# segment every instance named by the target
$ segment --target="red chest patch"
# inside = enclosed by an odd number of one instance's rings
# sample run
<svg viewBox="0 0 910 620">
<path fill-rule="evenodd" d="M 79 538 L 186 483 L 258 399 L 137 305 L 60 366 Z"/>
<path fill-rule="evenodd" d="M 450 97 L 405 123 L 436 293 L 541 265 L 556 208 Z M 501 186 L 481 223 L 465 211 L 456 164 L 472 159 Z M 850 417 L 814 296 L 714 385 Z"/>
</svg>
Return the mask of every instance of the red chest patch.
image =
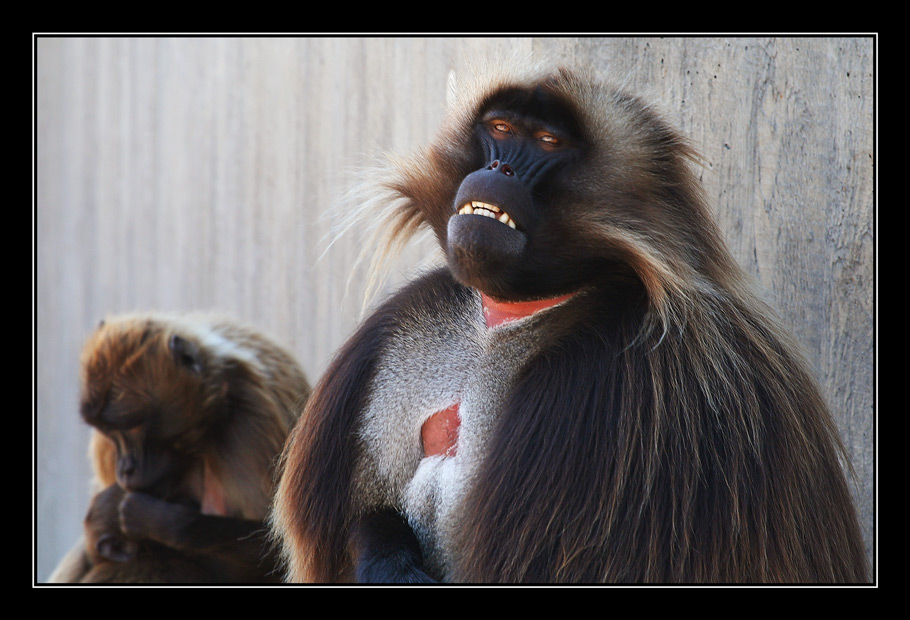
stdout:
<svg viewBox="0 0 910 620">
<path fill-rule="evenodd" d="M 424 422 L 421 431 L 424 455 L 429 456 L 441 455 L 447 457 L 456 455 L 460 418 L 458 413 L 459 407 L 459 402 L 449 407 L 436 413 Z"/>
<path fill-rule="evenodd" d="M 552 307 L 571 298 L 574 293 L 559 297 L 525 302 L 499 302 L 481 293 L 484 317 L 487 328 L 492 328 L 507 322 L 529 316 L 541 310 Z"/>
<path fill-rule="evenodd" d="M 449 407 L 434 414 L 423 423 L 421 430 L 421 437 L 425 456 L 434 456 L 439 455 L 447 457 L 456 456 L 460 422 L 458 402 Z M 540 310 L 554 306 L 570 298 L 572 294 L 539 301 L 521 302 L 498 302 L 482 294 L 484 319 L 488 328 L 492 328 L 507 322 L 531 315 Z"/>
</svg>

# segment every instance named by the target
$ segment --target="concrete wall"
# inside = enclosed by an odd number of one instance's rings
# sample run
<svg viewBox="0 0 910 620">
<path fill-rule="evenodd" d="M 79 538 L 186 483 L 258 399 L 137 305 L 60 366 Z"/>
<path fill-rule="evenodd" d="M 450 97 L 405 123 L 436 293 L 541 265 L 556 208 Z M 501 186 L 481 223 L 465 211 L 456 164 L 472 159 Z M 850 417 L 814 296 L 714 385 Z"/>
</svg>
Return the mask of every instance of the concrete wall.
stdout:
<svg viewBox="0 0 910 620">
<path fill-rule="evenodd" d="M 42 581 L 79 534 L 88 496 L 87 430 L 78 416 L 77 359 L 84 337 L 103 315 L 141 309 L 215 309 L 253 324 L 288 345 L 314 381 L 359 319 L 364 273 L 353 266 L 354 240 L 344 238 L 323 255 L 336 201 L 369 155 L 381 150 L 408 150 L 431 139 L 443 114 L 447 73 L 462 66 L 465 52 L 496 56 L 516 47 L 537 56 L 591 64 L 630 89 L 654 98 L 672 121 L 693 139 L 706 160 L 701 179 L 733 253 L 757 280 L 805 348 L 831 404 L 856 470 L 856 492 L 871 558 L 874 525 L 873 344 L 874 39 L 870 38 L 537 38 L 533 39 L 437 38 L 40 38 L 36 39 L 37 200 L 34 219 L 36 245 L 35 368 L 35 580 Z M 401 265 L 418 261 L 433 249 L 425 241 L 410 248 Z"/>
</svg>

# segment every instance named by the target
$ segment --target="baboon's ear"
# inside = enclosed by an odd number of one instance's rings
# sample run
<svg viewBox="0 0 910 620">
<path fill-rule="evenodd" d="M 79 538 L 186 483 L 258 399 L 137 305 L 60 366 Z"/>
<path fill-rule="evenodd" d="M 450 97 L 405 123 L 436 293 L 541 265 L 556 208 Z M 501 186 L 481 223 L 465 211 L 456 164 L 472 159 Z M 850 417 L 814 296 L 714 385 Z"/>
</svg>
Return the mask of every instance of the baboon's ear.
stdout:
<svg viewBox="0 0 910 620">
<path fill-rule="evenodd" d="M 96 544 L 96 549 L 99 555 L 107 559 L 117 562 L 125 562 L 129 561 L 135 556 L 137 549 L 136 543 L 115 535 L 105 534 L 100 536 Z"/>
<path fill-rule="evenodd" d="M 176 364 L 187 369 L 196 374 L 201 373 L 203 366 L 201 352 L 198 346 L 193 342 L 175 334 L 170 337 L 169 343 L 169 347 Z"/>
</svg>

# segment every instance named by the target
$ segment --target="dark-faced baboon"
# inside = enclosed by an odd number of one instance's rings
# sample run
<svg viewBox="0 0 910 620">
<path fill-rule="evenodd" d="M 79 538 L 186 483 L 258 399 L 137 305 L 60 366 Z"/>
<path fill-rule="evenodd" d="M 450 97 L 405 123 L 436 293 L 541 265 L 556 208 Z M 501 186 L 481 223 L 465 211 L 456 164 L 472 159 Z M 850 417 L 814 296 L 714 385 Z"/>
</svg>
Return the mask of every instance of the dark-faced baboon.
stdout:
<svg viewBox="0 0 910 620">
<path fill-rule="evenodd" d="M 694 154 L 683 138 L 642 101 L 578 71 L 511 74 L 460 86 L 460 99 L 435 142 L 415 157 L 396 160 L 363 196 L 372 217 L 387 220 L 393 241 L 428 226 L 446 254 L 448 264 L 407 284 L 377 309 L 342 348 L 318 385 L 288 444 L 274 518 L 294 581 L 629 582 L 862 582 L 868 578 L 863 545 L 841 462 L 844 456 L 838 434 L 810 370 L 769 309 L 757 299 L 723 244 L 690 165 Z"/>
</svg>

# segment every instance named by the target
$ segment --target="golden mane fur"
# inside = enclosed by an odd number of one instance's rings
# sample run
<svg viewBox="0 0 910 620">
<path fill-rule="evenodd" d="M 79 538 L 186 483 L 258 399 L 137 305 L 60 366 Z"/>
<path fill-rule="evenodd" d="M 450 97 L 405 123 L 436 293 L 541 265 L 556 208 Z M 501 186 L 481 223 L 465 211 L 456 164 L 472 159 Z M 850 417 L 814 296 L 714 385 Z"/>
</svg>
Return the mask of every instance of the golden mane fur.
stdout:
<svg viewBox="0 0 910 620">
<path fill-rule="evenodd" d="M 112 397 L 141 404 L 176 404 L 198 420 L 212 423 L 218 432 L 194 439 L 205 447 L 198 474 L 219 482 L 227 515 L 258 521 L 266 516 L 274 485 L 274 462 L 299 411 L 299 402 L 307 397 L 310 388 L 304 375 L 291 354 L 253 330 L 216 316 L 145 313 L 107 318 L 86 341 L 81 359 L 82 407 L 96 407 Z M 115 482 L 116 451 L 111 441 L 95 430 L 89 447 L 97 487 L 102 490 Z M 176 366 L 168 342 L 175 335 L 195 344 L 204 362 L 200 376 L 189 376 Z"/>
</svg>

